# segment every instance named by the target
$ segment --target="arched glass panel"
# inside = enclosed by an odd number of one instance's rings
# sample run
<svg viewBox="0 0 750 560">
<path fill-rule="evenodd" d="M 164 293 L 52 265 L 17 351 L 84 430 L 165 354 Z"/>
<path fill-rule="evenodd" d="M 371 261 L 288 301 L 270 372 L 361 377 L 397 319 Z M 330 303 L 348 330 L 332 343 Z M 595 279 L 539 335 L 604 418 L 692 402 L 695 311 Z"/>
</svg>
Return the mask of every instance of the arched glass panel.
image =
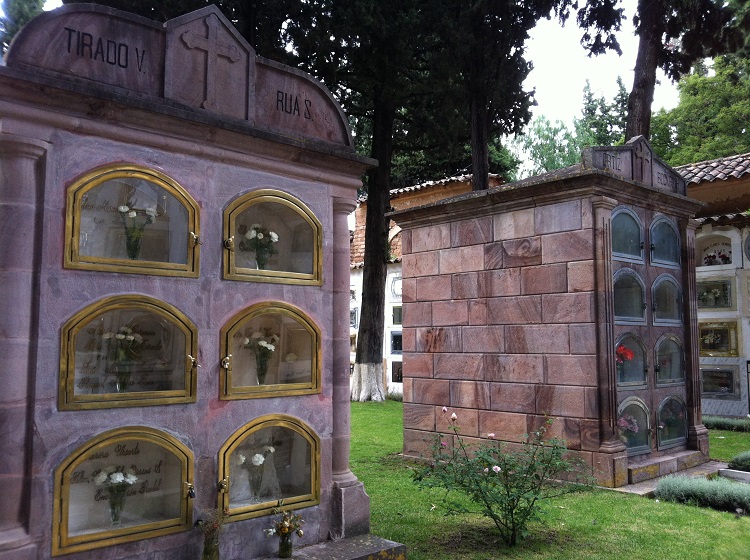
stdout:
<svg viewBox="0 0 750 560">
<path fill-rule="evenodd" d="M 224 277 L 228 279 L 320 285 L 322 281 L 322 225 L 304 203 L 294 197 L 280 191 L 265 189 L 248 193 L 232 202 L 224 212 L 224 230 L 225 240 Z"/>
<path fill-rule="evenodd" d="M 629 271 L 624 271 L 616 276 L 614 284 L 614 304 L 615 318 L 619 320 L 643 321 L 645 309 L 644 289 L 636 274 Z"/>
<path fill-rule="evenodd" d="M 642 229 L 640 223 L 633 214 L 625 210 L 621 210 L 612 217 L 612 248 L 614 256 L 624 256 L 641 260 L 642 258 Z"/>
<path fill-rule="evenodd" d="M 65 264 L 67 268 L 159 275 L 197 277 L 199 273 L 199 212 L 197 204 L 183 188 L 170 178 L 154 170 L 133 165 L 116 165 L 101 168 L 87 174 L 70 186 L 67 197 Z"/>
<path fill-rule="evenodd" d="M 631 397 L 627 399 L 621 404 L 617 422 L 617 427 L 620 439 L 626 445 L 629 455 L 634 455 L 642 453 L 648 453 L 650 450 L 650 443 L 648 413 L 647 409 L 644 403 L 639 399 Z"/>
<path fill-rule="evenodd" d="M 234 521 L 269 514 L 281 499 L 286 506 L 305 507 L 319 503 L 320 495 L 319 463 L 320 459 L 319 440 L 313 430 L 297 419 L 283 415 L 272 415 L 261 418 L 246 425 L 235 433 L 222 447 L 219 459 L 221 480 L 225 481 L 223 487 L 226 491 L 220 495 L 219 507 L 228 508 L 230 520 Z"/>
<path fill-rule="evenodd" d="M 658 415 L 658 444 L 660 448 L 684 443 L 687 437 L 687 415 L 685 405 L 678 399 L 674 397 L 667 397 L 662 403 L 659 408 Z"/>
<path fill-rule="evenodd" d="M 681 300 L 679 289 L 675 281 L 671 277 L 665 276 L 657 279 L 654 286 L 653 299 L 654 323 L 665 322 L 671 323 L 680 322 L 681 318 L 680 308 Z"/>
<path fill-rule="evenodd" d="M 704 236 L 696 240 L 696 266 L 712 266 L 732 264 L 733 260 L 732 255 L 732 239 L 726 236 L 717 234 L 713 235 Z"/>
<path fill-rule="evenodd" d="M 665 219 L 660 219 L 651 229 L 652 262 L 656 263 L 678 265 L 680 262 L 680 241 L 675 227 Z"/>
<path fill-rule="evenodd" d="M 657 343 L 656 358 L 656 378 L 658 383 L 680 382 L 684 381 L 683 354 L 682 348 L 676 337 L 668 336 L 663 338 Z"/>
<path fill-rule="evenodd" d="M 193 464 L 191 451 L 170 435 L 141 425 L 113 430 L 92 439 L 74 451 L 55 471 L 55 513 L 53 517 L 53 555 L 65 554 L 192 529 L 189 490 L 193 482 Z"/>
<path fill-rule="evenodd" d="M 59 409 L 66 410 L 150 405 L 195 402 L 197 384 L 195 370 L 197 365 L 193 357 L 197 355 L 197 328 L 187 317 L 171 305 L 143 295 L 125 295 L 106 298 L 76 313 L 62 328 Z"/>
<path fill-rule="evenodd" d="M 282 302 L 268 302 L 253 306 L 236 314 L 222 330 L 223 373 L 220 379 L 221 399 L 235 399 L 270 396 L 281 394 L 290 395 L 315 393 L 320 391 L 320 334 L 316 325 L 298 308 Z"/>
<path fill-rule="evenodd" d="M 617 380 L 618 384 L 644 384 L 646 381 L 646 365 L 645 352 L 643 346 L 638 338 L 631 334 L 627 334 L 620 339 L 615 349 L 615 359 L 617 374 Z"/>
</svg>

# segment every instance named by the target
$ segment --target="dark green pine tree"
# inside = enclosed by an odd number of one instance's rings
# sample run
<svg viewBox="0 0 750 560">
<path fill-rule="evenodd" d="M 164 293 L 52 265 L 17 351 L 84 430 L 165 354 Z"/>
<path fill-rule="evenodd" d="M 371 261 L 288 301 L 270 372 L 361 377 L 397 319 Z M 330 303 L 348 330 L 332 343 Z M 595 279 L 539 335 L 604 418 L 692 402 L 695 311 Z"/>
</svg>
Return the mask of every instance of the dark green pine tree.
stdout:
<svg viewBox="0 0 750 560">
<path fill-rule="evenodd" d="M 2 10 L 5 15 L 0 21 L 0 41 L 3 53 L 7 50 L 13 37 L 27 22 L 43 11 L 44 0 L 3 0 L 2 5 Z"/>
</svg>

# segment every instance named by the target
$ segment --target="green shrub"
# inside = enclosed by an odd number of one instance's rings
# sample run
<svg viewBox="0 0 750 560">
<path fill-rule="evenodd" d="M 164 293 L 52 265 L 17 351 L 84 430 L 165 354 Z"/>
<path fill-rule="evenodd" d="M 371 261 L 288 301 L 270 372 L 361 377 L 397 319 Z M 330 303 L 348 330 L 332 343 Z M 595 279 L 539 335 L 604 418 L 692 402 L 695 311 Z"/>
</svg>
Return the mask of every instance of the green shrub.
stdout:
<svg viewBox="0 0 750 560">
<path fill-rule="evenodd" d="M 655 497 L 662 500 L 713 508 L 719 510 L 737 512 L 742 509 L 745 513 L 750 511 L 750 485 L 736 482 L 721 477 L 711 480 L 674 475 L 663 478 L 657 484 L 655 491 Z"/>
<path fill-rule="evenodd" d="M 386 396 L 387 400 L 399 402 L 403 402 L 403 393 L 396 392 L 392 391 L 389 391 Z"/>
<path fill-rule="evenodd" d="M 528 522 L 539 518 L 543 501 L 579 490 L 591 481 L 591 477 L 585 476 L 586 466 L 582 461 L 566 457 L 566 448 L 563 442 L 555 439 L 544 440 L 549 423 L 533 433 L 526 435 L 516 451 L 507 451 L 503 443 L 493 440 L 494 433 L 480 443 L 473 442 L 469 445 L 458 433 L 457 416 L 452 414 L 450 428 L 453 434 L 453 446 L 445 442 L 451 436 L 438 436 L 433 447 L 431 463 L 415 470 L 414 481 L 422 487 L 446 489 L 444 500 L 450 513 L 478 513 L 492 520 L 507 546 L 515 546 L 519 538 L 525 536 Z M 453 490 L 467 496 L 475 508 L 473 510 L 449 496 Z"/>
<path fill-rule="evenodd" d="M 750 451 L 746 451 L 741 453 L 740 453 L 731 459 L 731 460 L 728 464 L 728 468 L 735 470 L 750 472 Z"/>
<path fill-rule="evenodd" d="M 723 430 L 741 432 L 750 432 L 750 417 L 744 418 L 735 418 L 712 416 L 703 416 L 703 423 L 706 428 L 711 429 Z"/>
</svg>

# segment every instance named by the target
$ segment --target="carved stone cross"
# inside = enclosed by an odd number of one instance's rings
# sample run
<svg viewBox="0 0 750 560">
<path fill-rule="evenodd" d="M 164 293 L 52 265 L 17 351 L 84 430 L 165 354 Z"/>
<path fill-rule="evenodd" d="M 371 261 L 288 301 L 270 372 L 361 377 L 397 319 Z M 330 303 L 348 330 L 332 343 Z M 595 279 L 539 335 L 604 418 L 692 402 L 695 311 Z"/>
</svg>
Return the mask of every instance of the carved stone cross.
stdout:
<svg viewBox="0 0 750 560">
<path fill-rule="evenodd" d="M 643 143 L 639 143 L 636 147 L 634 151 L 634 156 L 636 161 L 640 163 L 640 175 L 638 178 L 642 183 L 645 179 L 646 171 L 649 167 L 651 162 L 651 158 L 650 153 L 648 149 L 644 149 Z"/>
<path fill-rule="evenodd" d="M 189 49 L 198 49 L 206 52 L 206 84 L 205 97 L 201 106 L 205 109 L 216 109 L 215 99 L 216 91 L 215 83 L 216 69 L 216 59 L 220 56 L 227 59 L 233 64 L 242 58 L 240 51 L 234 44 L 220 44 L 218 40 L 218 34 L 220 27 L 220 21 L 214 13 L 204 19 L 208 32 L 208 37 L 203 37 L 191 31 L 186 31 L 181 35 L 181 39 Z"/>
</svg>

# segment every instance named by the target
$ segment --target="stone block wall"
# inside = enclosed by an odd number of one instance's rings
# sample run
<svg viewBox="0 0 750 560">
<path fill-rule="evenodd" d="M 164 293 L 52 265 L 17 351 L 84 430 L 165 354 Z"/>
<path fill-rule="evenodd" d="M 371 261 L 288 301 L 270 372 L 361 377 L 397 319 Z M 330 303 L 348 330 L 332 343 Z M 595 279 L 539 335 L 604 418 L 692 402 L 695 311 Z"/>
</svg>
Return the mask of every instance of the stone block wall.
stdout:
<svg viewBox="0 0 750 560">
<path fill-rule="evenodd" d="M 475 438 L 494 433 L 496 438 L 513 443 L 542 424 L 547 416 L 554 420 L 549 433 L 562 438 L 591 465 L 600 443 L 597 381 L 594 238 L 591 200 L 585 198 L 511 210 L 492 215 L 406 229 L 403 234 L 404 453 L 411 456 L 429 455 L 435 432 L 445 432 L 450 416 L 442 412 L 444 406 L 457 414 L 461 435 Z"/>
</svg>

